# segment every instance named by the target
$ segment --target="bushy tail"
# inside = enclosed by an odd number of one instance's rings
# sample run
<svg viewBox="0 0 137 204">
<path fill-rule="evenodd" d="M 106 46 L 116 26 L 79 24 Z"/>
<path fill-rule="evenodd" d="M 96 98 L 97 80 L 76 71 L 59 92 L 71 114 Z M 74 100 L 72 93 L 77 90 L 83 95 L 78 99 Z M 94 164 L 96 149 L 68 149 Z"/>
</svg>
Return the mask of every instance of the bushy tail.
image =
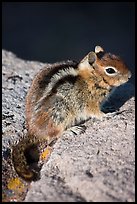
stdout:
<svg viewBox="0 0 137 204">
<path fill-rule="evenodd" d="M 42 139 L 40 140 L 33 136 L 33 137 L 28 136 L 23 138 L 17 143 L 17 144 L 13 146 L 12 151 L 12 161 L 15 169 L 19 176 L 23 178 L 24 180 L 29 181 L 36 180 L 40 177 L 39 176 L 40 167 L 38 167 L 38 164 L 40 156 L 41 150 L 42 150 L 47 147 L 46 140 Z"/>
</svg>

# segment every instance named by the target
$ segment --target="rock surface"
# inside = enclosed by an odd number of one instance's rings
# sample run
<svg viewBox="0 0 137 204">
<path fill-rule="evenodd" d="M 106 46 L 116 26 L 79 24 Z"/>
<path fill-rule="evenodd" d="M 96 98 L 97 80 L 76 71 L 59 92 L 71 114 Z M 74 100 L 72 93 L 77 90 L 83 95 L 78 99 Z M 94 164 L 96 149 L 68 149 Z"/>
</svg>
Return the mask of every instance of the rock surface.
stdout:
<svg viewBox="0 0 137 204">
<path fill-rule="evenodd" d="M 28 191 L 25 195 L 25 202 L 90 202 L 135 202 L 135 109 L 134 86 L 130 82 L 118 88 L 109 99 L 102 107 L 104 110 L 108 110 L 112 107 L 119 109 L 118 112 L 108 113 L 101 121 L 93 118 L 86 122 L 85 124 L 87 128 L 85 133 L 73 136 L 66 133 L 58 140 L 54 146 L 53 151 L 48 161 L 44 163 L 41 172 L 41 176 L 40 180 L 31 183 Z M 24 134 L 25 128 L 25 117 L 24 113 L 25 97 L 28 89 L 35 74 L 46 64 L 38 62 L 25 61 L 18 58 L 13 53 L 2 50 L 2 55 L 2 134 L 3 138 L 2 139 L 3 166 L 6 166 L 5 152 L 12 147 L 12 144 L 20 138 Z M 23 201 L 21 197 L 19 201 Z"/>
</svg>

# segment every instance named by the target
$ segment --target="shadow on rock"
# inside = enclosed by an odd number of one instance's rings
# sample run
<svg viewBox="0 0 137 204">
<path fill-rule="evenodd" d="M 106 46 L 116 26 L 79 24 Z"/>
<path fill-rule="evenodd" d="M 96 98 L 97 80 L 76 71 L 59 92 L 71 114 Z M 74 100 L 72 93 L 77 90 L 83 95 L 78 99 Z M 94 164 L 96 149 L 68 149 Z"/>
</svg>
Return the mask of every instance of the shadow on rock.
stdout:
<svg viewBox="0 0 137 204">
<path fill-rule="evenodd" d="M 119 110 L 123 105 L 123 104 L 135 95 L 135 89 L 134 85 L 128 82 L 128 83 L 123 84 L 120 86 L 116 88 L 115 87 L 113 91 L 112 91 L 110 95 L 106 100 L 102 102 L 101 106 L 101 110 L 105 113 L 112 112 Z"/>
</svg>

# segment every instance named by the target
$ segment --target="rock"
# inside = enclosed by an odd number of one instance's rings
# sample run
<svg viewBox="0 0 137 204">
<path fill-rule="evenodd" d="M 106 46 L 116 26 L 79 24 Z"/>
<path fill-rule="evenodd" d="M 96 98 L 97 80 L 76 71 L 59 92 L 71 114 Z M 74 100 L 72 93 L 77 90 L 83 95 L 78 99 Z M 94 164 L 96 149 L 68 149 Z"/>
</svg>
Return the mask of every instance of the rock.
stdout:
<svg viewBox="0 0 137 204">
<path fill-rule="evenodd" d="M 25 133 L 25 120 L 24 116 L 25 106 L 25 98 L 27 91 L 28 87 L 29 87 L 33 77 L 37 70 L 43 67 L 43 63 L 34 62 L 30 62 L 22 60 L 16 57 L 13 53 L 2 50 L 2 198 L 3 202 L 11 202 L 20 201 L 24 200 L 27 191 L 29 187 L 28 183 L 20 179 L 16 173 L 13 167 L 11 155 L 12 147 Z"/>
<path fill-rule="evenodd" d="M 109 112 L 101 121 L 93 118 L 86 122 L 86 132 L 82 134 L 73 136 L 66 133 L 59 139 L 54 146 L 53 151 L 47 162 L 45 162 L 41 170 L 41 176 L 40 180 L 31 183 L 31 188 L 28 189 L 23 197 L 18 197 L 18 200 L 26 202 L 109 202 L 135 202 L 135 108 L 134 87 L 132 83 L 128 83 L 119 87 L 102 106 L 104 111 Z M 6 167 L 6 157 L 12 147 L 12 144 L 20 138 L 25 132 L 25 117 L 24 113 L 25 97 L 28 89 L 35 74 L 46 64 L 38 62 L 23 61 L 10 52 L 3 50 L 2 53 L 2 89 L 2 128 L 3 138 L 2 142 L 3 158 L 3 167 Z M 115 111 L 109 111 L 111 107 L 115 107 Z M 8 152 L 5 157 L 5 152 Z M 6 179 L 3 175 L 3 180 Z"/>
</svg>

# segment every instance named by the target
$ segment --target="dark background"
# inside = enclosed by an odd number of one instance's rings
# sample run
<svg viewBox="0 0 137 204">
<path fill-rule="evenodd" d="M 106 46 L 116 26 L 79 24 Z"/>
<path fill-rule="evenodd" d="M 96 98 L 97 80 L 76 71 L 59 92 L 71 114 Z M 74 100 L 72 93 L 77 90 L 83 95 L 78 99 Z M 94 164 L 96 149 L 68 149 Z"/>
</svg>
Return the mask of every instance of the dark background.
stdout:
<svg viewBox="0 0 137 204">
<path fill-rule="evenodd" d="M 13 3 L 7 2 L 2 4 L 2 48 L 15 53 L 19 57 L 23 59 L 39 61 L 46 63 L 47 62 L 51 63 L 54 62 L 69 59 L 79 60 L 85 56 L 89 51 L 94 50 L 95 45 L 101 45 L 105 50 L 121 56 L 130 68 L 133 74 L 132 80 L 134 83 L 135 57 L 135 2 L 60 2 L 18 2 L 20 3 L 12 2 Z"/>
</svg>

